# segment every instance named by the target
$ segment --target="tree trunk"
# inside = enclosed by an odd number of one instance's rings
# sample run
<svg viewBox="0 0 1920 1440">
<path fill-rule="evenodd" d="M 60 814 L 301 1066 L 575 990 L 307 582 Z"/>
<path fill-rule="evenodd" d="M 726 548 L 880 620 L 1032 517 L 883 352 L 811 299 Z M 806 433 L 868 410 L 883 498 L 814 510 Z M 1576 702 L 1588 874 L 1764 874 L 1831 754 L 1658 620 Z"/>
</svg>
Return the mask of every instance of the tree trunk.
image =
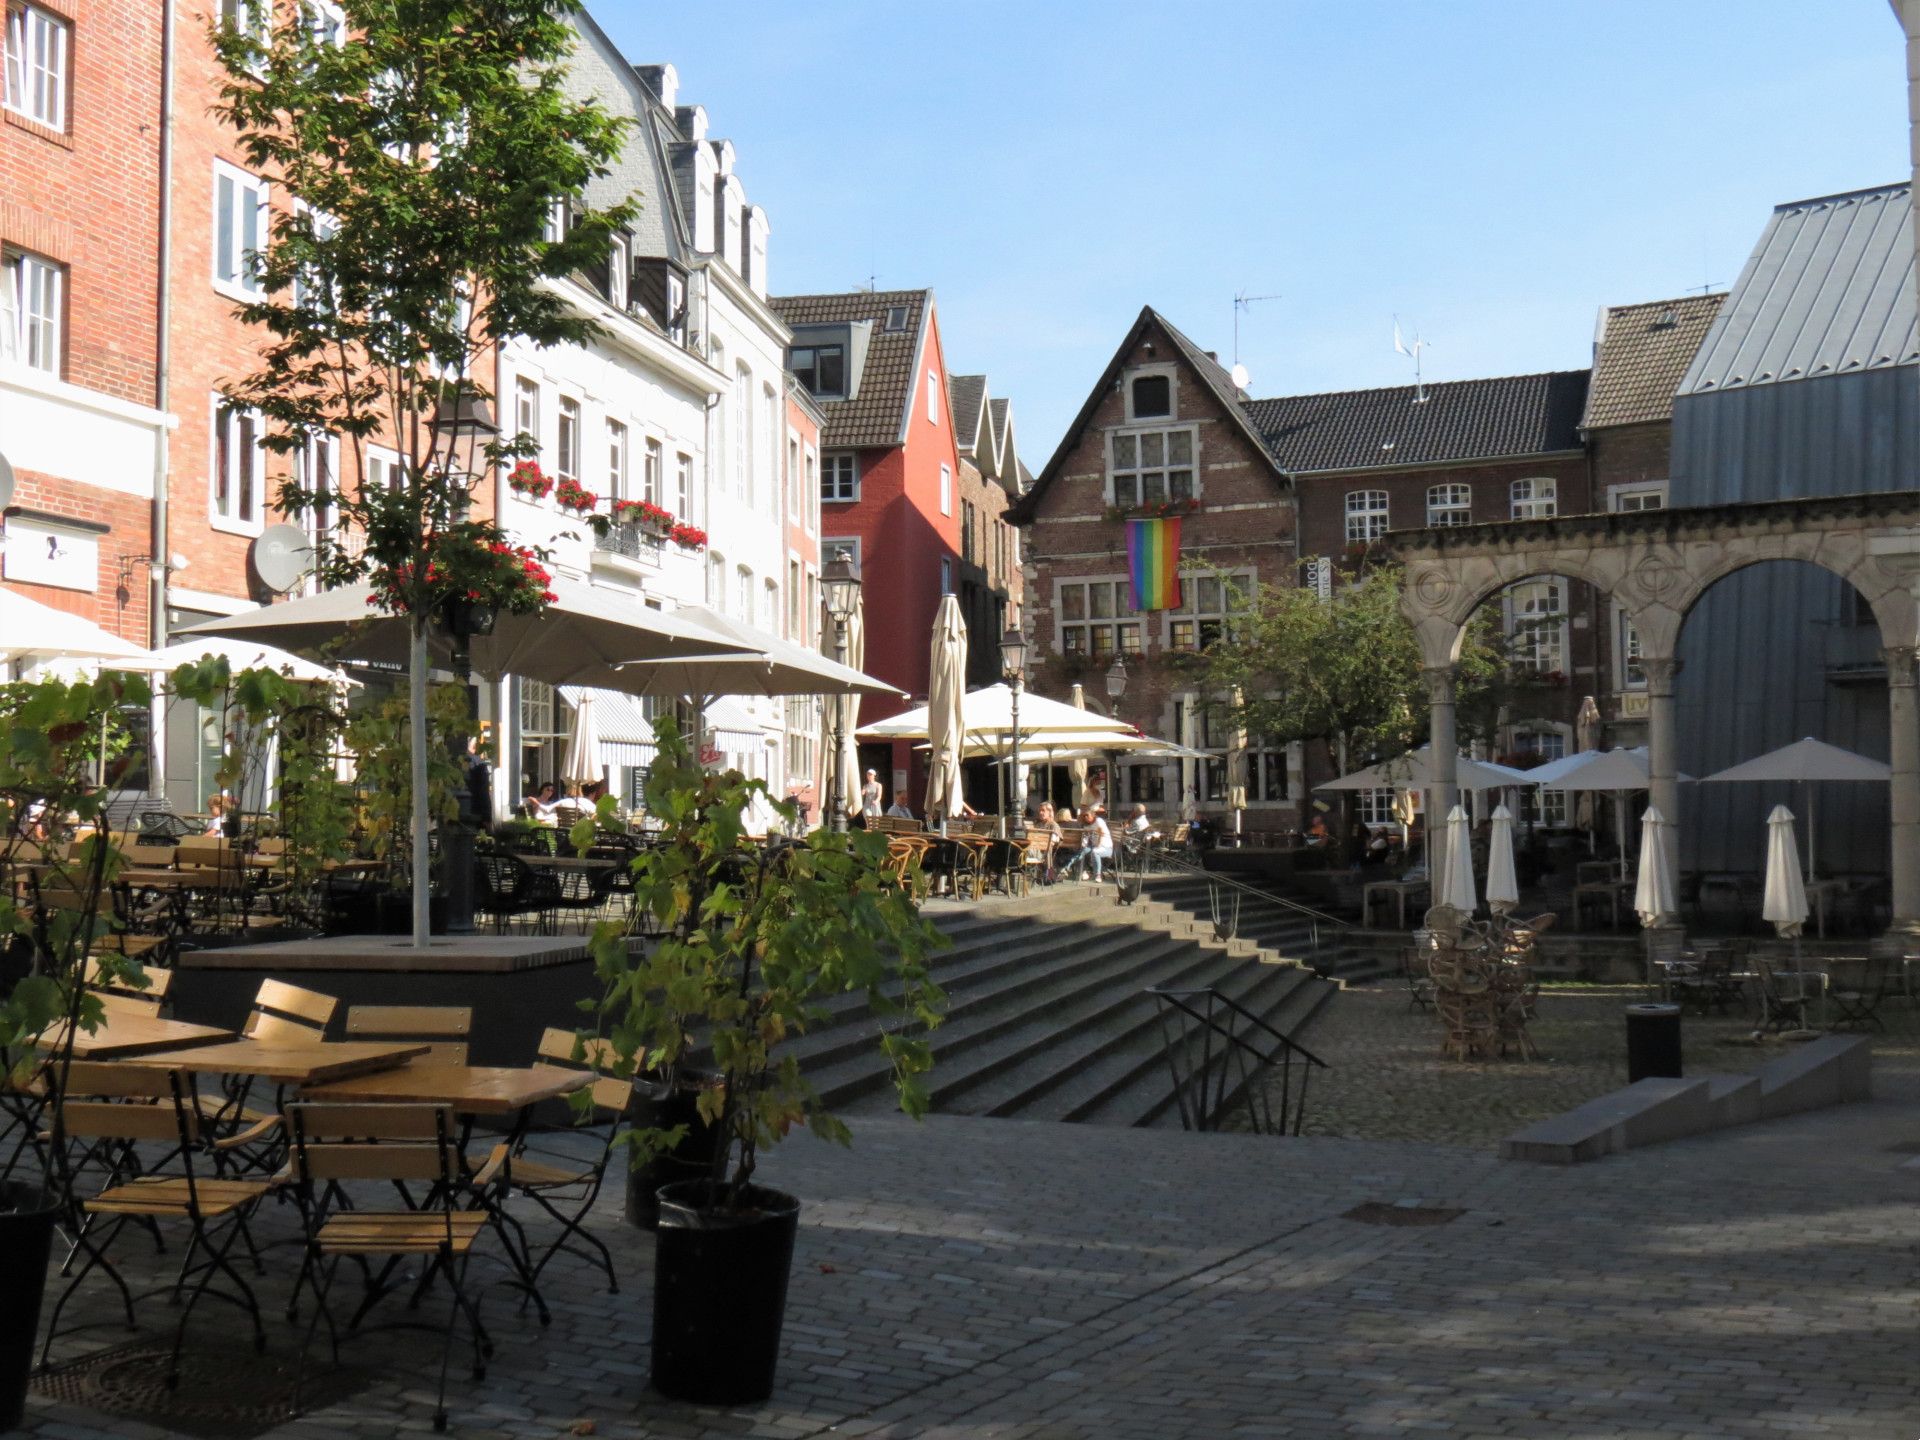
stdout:
<svg viewBox="0 0 1920 1440">
<path fill-rule="evenodd" d="M 428 743 L 427 686 L 428 656 L 426 618 L 415 614 L 413 618 L 409 663 L 409 713 L 412 825 L 412 939 L 415 949 L 426 949 L 429 944 L 430 866 L 429 843 Z"/>
</svg>

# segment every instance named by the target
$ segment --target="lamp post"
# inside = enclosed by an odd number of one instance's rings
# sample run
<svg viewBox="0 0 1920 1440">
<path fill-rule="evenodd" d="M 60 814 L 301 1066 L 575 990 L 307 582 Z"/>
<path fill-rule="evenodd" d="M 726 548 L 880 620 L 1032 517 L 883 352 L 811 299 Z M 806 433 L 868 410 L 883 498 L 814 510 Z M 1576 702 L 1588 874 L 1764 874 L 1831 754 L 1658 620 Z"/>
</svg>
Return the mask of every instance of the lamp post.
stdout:
<svg viewBox="0 0 1920 1440">
<path fill-rule="evenodd" d="M 1117 656 L 1105 675 L 1105 686 L 1109 701 L 1110 719 L 1119 720 L 1119 703 L 1126 690 L 1128 676 L 1123 656 Z M 1107 753 L 1107 798 L 1109 810 L 1118 803 L 1117 790 L 1117 765 L 1118 751 L 1109 749 Z"/>
<path fill-rule="evenodd" d="M 1004 676 L 1011 686 L 1012 774 L 1011 788 L 1015 826 L 1024 826 L 1025 784 L 1021 761 L 1019 708 L 1023 691 L 1026 642 L 1018 627 L 1009 627 L 1000 642 Z M 1003 815 L 1002 835 L 1011 833 L 1005 824 Z"/>
<path fill-rule="evenodd" d="M 474 930 L 473 865 L 476 829 L 492 819 L 476 812 L 470 779 L 471 766 L 463 743 L 454 758 L 459 775 L 456 794 L 458 810 L 455 820 L 444 828 L 441 838 L 442 877 L 449 934 L 468 934 Z M 436 451 L 443 445 L 442 464 L 451 472 L 458 462 L 465 474 L 472 475 L 474 449 L 498 433 L 486 398 L 463 386 L 437 406 L 428 423 Z M 467 720 L 473 719 L 475 698 L 471 683 L 470 640 L 492 632 L 495 616 L 490 606 L 451 600 L 440 618 L 452 638 L 452 665 L 467 705 Z M 468 437 L 461 457 L 463 435 Z"/>
<path fill-rule="evenodd" d="M 858 606 L 861 587 L 859 570 L 848 551 L 841 548 L 823 570 L 821 581 L 828 616 L 833 623 L 834 658 L 843 665 L 847 663 L 848 625 Z M 832 783 L 828 797 L 828 824 L 833 833 L 844 833 L 848 827 L 843 801 L 846 778 L 844 774 L 844 749 L 847 697 L 833 697 L 834 710 Z"/>
</svg>

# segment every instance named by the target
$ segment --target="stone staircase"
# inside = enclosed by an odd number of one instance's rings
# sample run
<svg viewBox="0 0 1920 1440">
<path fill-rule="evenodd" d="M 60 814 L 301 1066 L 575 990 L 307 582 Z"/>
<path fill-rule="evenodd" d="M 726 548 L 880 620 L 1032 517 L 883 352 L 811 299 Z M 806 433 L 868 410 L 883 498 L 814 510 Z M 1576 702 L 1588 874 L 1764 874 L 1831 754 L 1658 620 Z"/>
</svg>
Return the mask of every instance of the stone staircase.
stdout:
<svg viewBox="0 0 1920 1440">
<path fill-rule="evenodd" d="M 935 959 L 935 977 L 949 995 L 947 1019 L 931 1036 L 936 1061 L 928 1081 L 935 1112 L 1131 1125 L 1178 1125 L 1156 1004 L 1146 987 L 1216 988 L 1283 1033 L 1300 1039 L 1315 1013 L 1338 989 L 1302 965 L 1265 956 L 1244 940 L 1225 945 L 1211 939 L 1211 927 L 1164 903 L 1115 906 L 1113 888 L 1066 883 L 1017 900 L 991 900 L 963 907 L 934 901 L 927 911 L 952 942 Z M 804 1072 L 830 1106 L 853 1114 L 894 1109 L 897 1103 L 872 1041 L 876 1026 L 857 997 L 843 997 L 830 1007 L 834 1018 L 793 1043 Z"/>
<path fill-rule="evenodd" d="M 1222 884 L 1219 894 L 1224 913 L 1230 915 L 1234 897 L 1240 897 L 1236 938 L 1253 943 L 1268 958 L 1294 960 L 1346 985 L 1391 978 L 1396 969 L 1378 954 L 1346 945 L 1343 927 L 1327 922 L 1319 923 L 1275 898 Z M 1185 871 L 1150 876 L 1145 885 L 1146 897 L 1195 920 L 1210 936 L 1213 916 L 1209 880 L 1205 875 Z"/>
</svg>

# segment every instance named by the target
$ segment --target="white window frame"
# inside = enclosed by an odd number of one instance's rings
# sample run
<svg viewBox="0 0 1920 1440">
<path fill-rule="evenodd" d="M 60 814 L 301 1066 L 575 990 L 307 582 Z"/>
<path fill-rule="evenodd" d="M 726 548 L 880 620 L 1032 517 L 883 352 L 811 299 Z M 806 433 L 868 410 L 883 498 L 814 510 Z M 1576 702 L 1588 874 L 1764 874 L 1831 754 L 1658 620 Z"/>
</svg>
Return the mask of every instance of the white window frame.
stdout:
<svg viewBox="0 0 1920 1440">
<path fill-rule="evenodd" d="M 1346 492 L 1344 500 L 1344 536 L 1347 544 L 1367 544 L 1384 536 L 1390 528 L 1390 496 L 1386 490 L 1364 489 Z"/>
<path fill-rule="evenodd" d="M 1166 428 L 1178 422 L 1178 400 L 1177 367 L 1172 364 L 1153 364 L 1129 368 L 1125 373 L 1123 387 L 1126 422 L 1130 425 L 1136 424 L 1149 428 Z M 1168 409 L 1166 414 L 1157 416 L 1139 414 L 1135 406 L 1134 385 L 1136 381 L 1144 378 L 1164 378 L 1168 383 Z"/>
<path fill-rule="evenodd" d="M 1161 645 L 1168 652 L 1197 653 L 1227 631 L 1234 617 L 1250 610 L 1257 583 L 1257 573 L 1250 569 L 1217 573 L 1211 570 L 1182 571 L 1181 576 L 1181 606 L 1162 613 Z M 1217 605 L 1201 606 L 1211 586 L 1217 582 L 1220 587 Z M 1230 599 L 1238 599 L 1239 605 L 1229 605 Z"/>
<path fill-rule="evenodd" d="M 1549 763 L 1571 753 L 1573 738 L 1570 728 L 1563 723 L 1530 717 L 1513 725 L 1509 731 L 1509 746 L 1516 753 L 1530 753 L 1540 756 L 1543 763 Z M 1530 818 L 1523 807 L 1522 818 L 1549 828 L 1567 828 L 1572 822 L 1570 792 L 1526 786 L 1521 792 L 1524 807 L 1534 807 Z"/>
<path fill-rule="evenodd" d="M 264 44 L 270 42 L 272 21 L 271 0 L 221 0 L 221 21 Z"/>
<path fill-rule="evenodd" d="M 1516 667 L 1539 675 L 1567 673 L 1570 614 L 1568 580 L 1558 575 L 1535 575 L 1514 583 L 1502 595 L 1511 656 Z M 1553 609 L 1539 608 L 1537 597 L 1553 599 Z"/>
<path fill-rule="evenodd" d="M 751 508 L 753 496 L 752 476 L 754 419 L 752 402 L 753 394 L 753 377 L 751 369 L 743 363 L 737 363 L 734 374 L 732 429 L 732 492 L 735 498 Z"/>
<path fill-rule="evenodd" d="M 663 442 L 654 436 L 645 436 L 643 446 L 642 497 L 648 502 L 664 508 L 665 498 L 665 454 Z"/>
<path fill-rule="evenodd" d="M 365 472 L 362 478 L 363 489 L 391 491 L 397 485 L 404 485 L 407 467 L 405 460 L 397 450 L 386 446 L 368 445 L 365 451 Z"/>
<path fill-rule="evenodd" d="M 306 18 L 306 29 L 316 45 L 330 45 L 335 48 L 344 48 L 348 33 L 346 18 L 342 7 L 334 0 L 302 0 L 302 9 Z"/>
<path fill-rule="evenodd" d="M 4 84 L 0 92 L 5 108 L 37 124 L 63 134 L 68 132 L 71 88 L 71 29 L 69 20 L 29 0 L 12 0 L 5 8 L 4 52 Z"/>
<path fill-rule="evenodd" d="M 1459 482 L 1446 482 L 1428 487 L 1426 494 L 1426 523 L 1429 528 L 1445 528 L 1472 524 L 1472 486 Z"/>
<path fill-rule="evenodd" d="M 1612 513 L 1625 513 L 1638 511 L 1667 509 L 1669 504 L 1669 481 L 1657 480 L 1615 485 L 1608 488 L 1608 510 Z"/>
<path fill-rule="evenodd" d="M 691 520 L 691 507 L 694 484 L 694 462 L 692 456 L 684 452 L 676 452 L 675 483 L 676 488 L 674 512 L 679 519 L 686 521 Z"/>
<path fill-rule="evenodd" d="M 211 279 L 214 291 L 242 302 L 258 301 L 264 293 L 256 261 L 250 266 L 246 259 L 246 228 L 243 212 L 249 202 L 257 214 L 257 242 L 253 252 L 263 254 L 269 242 L 271 187 L 270 183 L 223 160 L 213 161 L 213 242 L 210 253 Z M 223 235 L 221 221 L 221 190 L 223 183 L 233 186 L 230 229 Z M 230 248 L 235 268 L 233 278 L 222 274 L 222 247 Z"/>
<path fill-rule="evenodd" d="M 819 457 L 813 446 L 806 446 L 803 451 L 804 479 L 803 497 L 804 527 L 807 534 L 817 535 L 819 527 L 820 500 Z"/>
<path fill-rule="evenodd" d="M 265 479 L 264 418 L 258 409 L 234 405 L 228 398 L 216 392 L 211 396 L 207 506 L 209 526 L 217 531 L 246 536 L 257 536 L 265 529 Z M 228 476 L 228 509 L 223 513 L 221 506 L 221 459 L 223 453 L 237 457 L 244 473 Z M 244 441 L 243 424 L 251 421 L 253 441 L 246 454 L 240 453 Z"/>
<path fill-rule="evenodd" d="M 538 380 L 527 376 L 518 376 L 515 382 L 515 433 L 517 437 L 531 438 L 537 445 L 541 442 L 540 428 L 541 388 Z"/>
<path fill-rule="evenodd" d="M 610 500 L 628 499 L 628 484 L 630 476 L 630 431 L 624 422 L 609 417 L 605 420 L 608 461 L 608 493 Z"/>
<path fill-rule="evenodd" d="M 556 479 L 569 479 L 581 482 L 581 447 L 584 413 L 580 399 L 562 394 L 557 402 L 556 441 L 554 451 L 555 460 L 554 467 Z"/>
<path fill-rule="evenodd" d="M 302 467 L 302 487 L 310 492 L 321 491 L 329 497 L 309 506 L 301 516 L 294 517 L 315 544 L 323 538 L 331 538 L 339 526 L 338 499 L 340 494 L 342 445 L 339 435 L 319 433 L 310 436 L 300 452 L 299 461 Z M 310 574 L 306 578 L 305 593 L 318 593 L 318 577 Z M 323 486 L 320 473 L 325 472 Z"/>
<path fill-rule="evenodd" d="M 857 503 L 861 497 L 861 475 L 857 452 L 849 451 L 825 452 L 821 457 L 820 481 L 817 488 L 824 503 Z M 832 496 L 826 493 L 829 486 L 834 490 Z"/>
<path fill-rule="evenodd" d="M 616 309 L 625 310 L 628 305 L 629 285 L 631 272 L 632 254 L 630 243 L 625 235 L 616 235 L 610 240 L 608 268 L 608 300 Z"/>
<path fill-rule="evenodd" d="M 66 267 L 46 257 L 24 250 L 0 251 L 0 358 L 59 377 L 64 369 L 65 326 L 64 321 Z"/>
<path fill-rule="evenodd" d="M 1644 691 L 1647 687 L 1647 674 L 1642 664 L 1643 647 L 1641 639 L 1628 611 L 1616 602 L 1609 602 L 1614 619 L 1612 653 L 1615 690 L 1620 691 Z"/>
<path fill-rule="evenodd" d="M 737 565 L 735 574 L 734 616 L 751 627 L 755 622 L 754 610 L 756 591 L 754 583 L 755 577 L 751 566 Z"/>
<path fill-rule="evenodd" d="M 1143 656 L 1147 640 L 1145 616 L 1132 609 L 1131 578 L 1123 573 L 1055 579 L 1053 598 L 1055 654 L 1109 662 L 1115 655 Z M 1095 597 L 1101 591 L 1110 596 L 1109 614 L 1095 615 Z M 1069 592 L 1079 594 L 1078 616 L 1067 616 Z"/>
<path fill-rule="evenodd" d="M 722 615 L 727 614 L 726 591 L 727 570 L 725 556 L 716 550 L 709 549 L 707 573 L 707 605 Z"/>
<path fill-rule="evenodd" d="M 1105 491 L 1106 503 L 1128 508 L 1147 503 L 1202 497 L 1199 458 L 1198 425 L 1155 423 L 1140 427 L 1129 426 L 1109 431 L 1107 443 Z M 1175 463 L 1172 457 L 1175 437 L 1185 438 L 1188 459 L 1185 464 Z M 1161 460 L 1155 464 L 1147 461 L 1147 441 L 1159 439 Z M 1178 493 L 1174 477 L 1184 471 L 1189 476 L 1187 493 Z M 1133 465 L 1121 464 L 1122 449 L 1129 443 L 1133 451 Z M 1148 478 L 1159 476 L 1159 493 L 1150 496 L 1147 491 Z M 1119 488 L 1123 476 L 1130 482 L 1130 496 L 1123 496 Z"/>
<path fill-rule="evenodd" d="M 801 442 L 797 432 L 788 428 L 786 452 L 786 485 L 787 498 L 786 513 L 790 521 L 800 521 L 804 511 L 804 497 L 801 485 Z"/>
<path fill-rule="evenodd" d="M 309 222 L 316 241 L 325 241 L 338 232 L 338 222 L 334 217 L 309 205 L 305 201 L 296 199 L 293 203 L 295 212 L 310 216 Z M 302 273 L 297 273 L 294 278 L 291 298 L 294 304 L 303 306 L 309 303 L 307 292 L 311 289 L 318 290 L 317 284 L 307 279 L 303 268 Z M 467 301 L 469 312 L 472 306 Z"/>
<path fill-rule="evenodd" d="M 1392 786 L 1354 791 L 1352 797 L 1356 818 L 1370 827 L 1398 827 L 1399 821 L 1394 812 L 1394 805 L 1398 793 Z M 1416 804 L 1419 798 L 1419 792 L 1415 791 Z"/>
<path fill-rule="evenodd" d="M 930 369 L 926 373 L 927 387 L 927 418 L 929 423 L 937 427 L 941 424 L 940 414 L 941 406 L 941 388 L 937 371 Z"/>
<path fill-rule="evenodd" d="M 953 475 L 951 467 L 942 462 L 939 468 L 939 508 L 941 515 L 950 517 L 953 513 Z"/>
<path fill-rule="evenodd" d="M 1557 512 L 1557 479 L 1553 477 L 1529 477 L 1510 482 L 1510 518 L 1516 520 L 1556 518 Z"/>
</svg>

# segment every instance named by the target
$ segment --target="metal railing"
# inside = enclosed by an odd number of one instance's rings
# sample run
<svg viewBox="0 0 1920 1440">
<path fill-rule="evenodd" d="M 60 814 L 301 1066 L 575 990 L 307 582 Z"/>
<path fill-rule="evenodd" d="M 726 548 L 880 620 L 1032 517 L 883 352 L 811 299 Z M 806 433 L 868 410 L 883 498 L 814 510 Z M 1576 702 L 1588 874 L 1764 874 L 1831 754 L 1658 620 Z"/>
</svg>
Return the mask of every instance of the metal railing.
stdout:
<svg viewBox="0 0 1920 1440">
<path fill-rule="evenodd" d="M 597 551 L 615 554 L 633 560 L 657 558 L 664 550 L 664 537 L 635 524 L 614 524 L 603 534 L 596 535 L 594 544 Z"/>
<path fill-rule="evenodd" d="M 1248 896 L 1277 906 L 1301 918 L 1310 927 L 1310 955 L 1317 956 L 1322 947 L 1322 929 L 1338 932 L 1355 929 L 1351 923 L 1289 897 L 1215 871 L 1162 846 L 1140 846 L 1137 852 L 1123 844 L 1115 860 L 1121 879 L 1116 892 L 1120 903 L 1129 903 L 1142 892 L 1146 878 L 1157 871 L 1201 879 L 1208 883 L 1211 915 L 1216 937 L 1226 941 L 1236 937 L 1242 899 Z M 1130 877 L 1134 882 L 1130 894 L 1126 882 Z"/>
<path fill-rule="evenodd" d="M 1242 1105 L 1253 1133 L 1275 1135 L 1300 1134 L 1311 1070 L 1330 1068 L 1318 1056 L 1216 989 L 1147 988 L 1155 1000 L 1176 1104 L 1184 1130 L 1215 1131 L 1231 1106 Z M 1180 1016 L 1193 1023 L 1182 1026 Z M 1274 1092 L 1277 1075 L 1277 1111 Z"/>
</svg>

